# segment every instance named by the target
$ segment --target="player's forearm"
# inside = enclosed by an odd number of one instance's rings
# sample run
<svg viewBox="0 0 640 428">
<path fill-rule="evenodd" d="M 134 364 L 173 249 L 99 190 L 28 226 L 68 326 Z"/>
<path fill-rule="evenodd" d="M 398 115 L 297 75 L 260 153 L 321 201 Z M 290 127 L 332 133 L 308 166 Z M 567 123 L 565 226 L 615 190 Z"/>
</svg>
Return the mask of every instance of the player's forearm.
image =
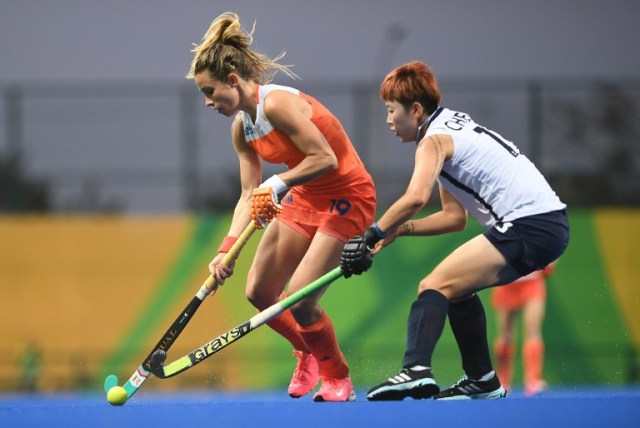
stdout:
<svg viewBox="0 0 640 428">
<path fill-rule="evenodd" d="M 424 199 L 412 197 L 407 194 L 405 194 L 392 205 L 378 221 L 377 223 L 381 230 L 388 233 L 393 231 L 416 215 L 422 208 L 426 202 Z"/>
<path fill-rule="evenodd" d="M 338 165 L 337 159 L 333 153 L 320 153 L 306 156 L 297 166 L 285 172 L 278 174 L 281 179 L 290 187 L 306 183 L 322 176 L 336 169 Z"/>
<path fill-rule="evenodd" d="M 466 224 L 466 218 L 452 215 L 444 211 L 440 211 L 431 215 L 415 220 L 409 220 L 400 226 L 400 235 L 431 236 L 444 234 L 463 230 Z"/>
<path fill-rule="evenodd" d="M 241 235 L 244 230 L 251 220 L 250 211 L 250 196 L 248 198 L 243 195 L 236 205 L 233 215 L 228 235 L 237 237 Z"/>
</svg>

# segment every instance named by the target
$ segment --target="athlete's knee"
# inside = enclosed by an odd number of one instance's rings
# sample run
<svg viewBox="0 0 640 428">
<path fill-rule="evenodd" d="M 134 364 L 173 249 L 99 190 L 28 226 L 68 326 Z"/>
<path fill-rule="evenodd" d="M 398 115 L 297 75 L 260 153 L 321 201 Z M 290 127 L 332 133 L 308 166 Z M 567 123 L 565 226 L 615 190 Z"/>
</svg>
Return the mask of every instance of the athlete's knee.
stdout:
<svg viewBox="0 0 640 428">
<path fill-rule="evenodd" d="M 255 307 L 260 310 L 263 310 L 275 303 L 279 300 L 279 293 L 274 292 L 267 288 L 258 284 L 253 284 L 249 283 L 245 291 L 245 295 L 248 301 Z"/>
<path fill-rule="evenodd" d="M 452 289 L 451 285 L 444 281 L 437 280 L 433 275 L 429 275 L 421 280 L 418 285 L 418 296 L 427 290 L 433 290 L 437 291 L 442 294 L 450 300 L 452 296 Z"/>
</svg>

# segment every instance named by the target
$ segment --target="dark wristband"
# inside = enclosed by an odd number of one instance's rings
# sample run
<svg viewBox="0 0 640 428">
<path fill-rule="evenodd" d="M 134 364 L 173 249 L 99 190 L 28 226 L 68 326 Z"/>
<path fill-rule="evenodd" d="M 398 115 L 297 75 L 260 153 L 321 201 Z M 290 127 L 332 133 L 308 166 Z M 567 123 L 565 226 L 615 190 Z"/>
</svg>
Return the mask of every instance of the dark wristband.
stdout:
<svg viewBox="0 0 640 428">
<path fill-rule="evenodd" d="M 368 247 L 372 248 L 376 243 L 388 235 L 380 229 L 377 223 L 373 223 L 364 233 L 363 235 Z"/>
<path fill-rule="evenodd" d="M 374 222 L 371 226 L 370 228 L 375 232 L 380 239 L 383 239 L 387 237 L 387 233 L 383 232 L 380 228 L 377 223 Z"/>
</svg>

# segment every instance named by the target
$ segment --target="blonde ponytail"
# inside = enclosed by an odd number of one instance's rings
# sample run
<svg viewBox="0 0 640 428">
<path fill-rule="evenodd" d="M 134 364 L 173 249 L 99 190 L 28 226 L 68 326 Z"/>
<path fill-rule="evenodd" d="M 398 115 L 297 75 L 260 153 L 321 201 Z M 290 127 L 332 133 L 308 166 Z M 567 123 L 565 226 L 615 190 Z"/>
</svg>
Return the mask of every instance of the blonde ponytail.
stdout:
<svg viewBox="0 0 640 428">
<path fill-rule="evenodd" d="M 233 12 L 225 12 L 214 20 L 203 37 L 202 43 L 193 48 L 194 56 L 190 69 L 186 77 L 191 78 L 200 73 L 208 71 L 214 79 L 224 81 L 230 72 L 234 72 L 244 79 L 254 81 L 260 84 L 265 84 L 270 82 L 278 71 L 283 73 L 292 78 L 297 78 L 288 65 L 279 64 L 278 61 L 284 57 L 285 52 L 272 59 L 249 48 L 253 41 L 253 34 L 255 30 L 255 23 L 249 33 L 243 31 L 237 14 Z"/>
</svg>

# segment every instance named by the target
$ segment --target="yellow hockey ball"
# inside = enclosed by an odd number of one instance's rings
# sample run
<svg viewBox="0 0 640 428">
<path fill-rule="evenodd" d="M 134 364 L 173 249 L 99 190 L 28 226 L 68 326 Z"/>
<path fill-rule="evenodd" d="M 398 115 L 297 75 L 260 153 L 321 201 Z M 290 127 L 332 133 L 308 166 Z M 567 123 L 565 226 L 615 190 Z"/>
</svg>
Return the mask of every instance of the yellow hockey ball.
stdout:
<svg viewBox="0 0 640 428">
<path fill-rule="evenodd" d="M 120 386 L 115 386 L 108 390 L 107 399 L 110 404 L 114 406 L 121 406 L 125 404 L 128 398 L 126 390 Z"/>
</svg>

